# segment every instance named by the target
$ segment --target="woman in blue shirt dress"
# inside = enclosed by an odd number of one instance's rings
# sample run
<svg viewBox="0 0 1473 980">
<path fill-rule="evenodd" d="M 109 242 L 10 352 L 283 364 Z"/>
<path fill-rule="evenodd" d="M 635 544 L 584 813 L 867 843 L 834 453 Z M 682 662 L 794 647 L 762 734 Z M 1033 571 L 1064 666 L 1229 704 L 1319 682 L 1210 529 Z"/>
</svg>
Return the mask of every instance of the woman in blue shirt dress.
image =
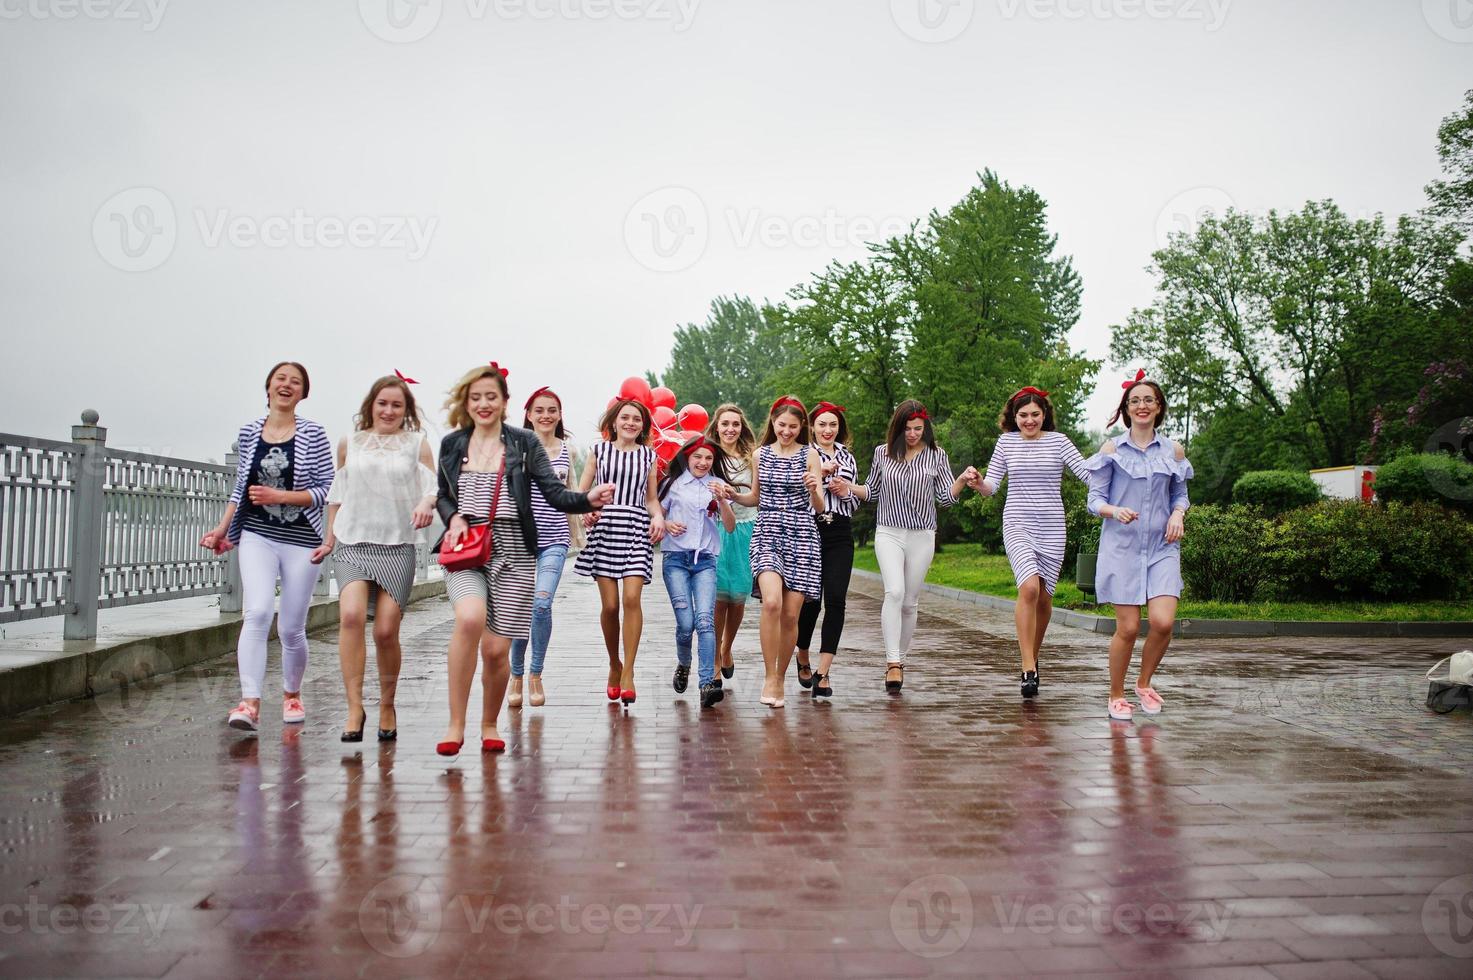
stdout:
<svg viewBox="0 0 1473 980">
<path fill-rule="evenodd" d="M 1187 483 L 1194 474 L 1180 445 L 1157 434 L 1157 428 L 1166 419 L 1167 405 L 1161 387 L 1141 372 L 1125 384 L 1121 402 L 1109 424 L 1127 418 L 1131 427 L 1125 434 L 1108 440 L 1086 465 L 1090 472 L 1089 511 L 1104 519 L 1096 575 L 1097 601 L 1115 606 L 1117 626 L 1109 648 L 1110 688 L 1108 714 L 1114 720 L 1131 720 L 1133 709 L 1125 697 L 1124 682 L 1139 631 L 1142 605 L 1147 608 L 1148 631 L 1135 690 L 1144 713 L 1159 714 L 1165 704 L 1150 684 L 1170 642 L 1181 590 L 1180 542 L 1184 534 L 1184 515 L 1189 506 Z"/>
</svg>

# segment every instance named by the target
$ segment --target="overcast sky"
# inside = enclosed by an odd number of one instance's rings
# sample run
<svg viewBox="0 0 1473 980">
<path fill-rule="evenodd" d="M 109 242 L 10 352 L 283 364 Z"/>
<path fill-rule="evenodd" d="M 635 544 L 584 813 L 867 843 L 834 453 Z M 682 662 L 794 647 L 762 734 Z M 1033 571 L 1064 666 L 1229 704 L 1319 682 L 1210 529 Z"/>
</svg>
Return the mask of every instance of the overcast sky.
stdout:
<svg viewBox="0 0 1473 980">
<path fill-rule="evenodd" d="M 510 368 L 514 402 L 544 383 L 558 388 L 581 434 L 623 376 L 665 367 L 675 326 L 702 319 L 717 294 L 777 299 L 831 260 L 861 257 L 864 241 L 960 199 L 984 167 L 1044 195 L 1061 252 L 1073 256 L 1085 288 L 1075 346 L 1104 356 L 1111 324 L 1150 300 L 1149 253 L 1204 208 L 1284 209 L 1329 196 L 1352 214 L 1414 212 L 1437 169 L 1435 128 L 1473 85 L 1473 19 L 1464 0 L 351 0 L 233 4 L 155 0 L 0 0 L 0 306 L 5 368 L 0 430 L 65 439 L 81 408 L 97 408 L 113 445 L 193 458 L 221 457 L 237 426 L 262 408 L 264 373 L 279 358 L 306 362 L 315 387 L 300 411 L 341 435 L 372 378 L 397 368 L 416 378 L 438 422 L 445 387 L 468 366 L 494 358 Z M 1089 405 L 1094 426 L 1119 390 L 1108 367 Z"/>
</svg>

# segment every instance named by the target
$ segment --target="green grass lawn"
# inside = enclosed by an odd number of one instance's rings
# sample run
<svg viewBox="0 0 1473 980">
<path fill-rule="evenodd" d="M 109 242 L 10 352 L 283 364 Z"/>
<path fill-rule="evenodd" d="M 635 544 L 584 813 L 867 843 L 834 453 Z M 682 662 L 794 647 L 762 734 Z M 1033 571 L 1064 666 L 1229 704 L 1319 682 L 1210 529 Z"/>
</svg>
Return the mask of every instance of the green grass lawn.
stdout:
<svg viewBox="0 0 1473 980">
<path fill-rule="evenodd" d="M 1189 619 L 1295 620 L 1308 621 L 1473 621 L 1473 601 L 1441 601 L 1386 603 L 1362 602 L 1295 602 L 1227 603 L 1186 599 L 1180 603 L 1178 618 Z M 927 576 L 927 582 L 1013 599 L 1017 593 L 1007 556 L 986 552 L 978 544 L 948 544 L 936 557 Z M 1113 616 L 1110 605 L 1095 605 L 1070 580 L 1061 580 L 1054 596 L 1054 606 Z M 872 546 L 856 549 L 856 568 L 879 571 Z"/>
</svg>

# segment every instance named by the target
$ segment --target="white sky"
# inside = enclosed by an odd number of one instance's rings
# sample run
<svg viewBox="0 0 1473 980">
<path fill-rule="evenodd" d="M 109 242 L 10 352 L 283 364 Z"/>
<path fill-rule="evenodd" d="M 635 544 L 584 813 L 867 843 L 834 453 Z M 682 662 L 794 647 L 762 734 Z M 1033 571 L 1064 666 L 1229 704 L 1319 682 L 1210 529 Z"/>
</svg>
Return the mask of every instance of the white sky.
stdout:
<svg viewBox="0 0 1473 980">
<path fill-rule="evenodd" d="M 219 3 L 146 0 L 0 0 L 0 312 L 5 368 L 0 430 L 65 439 L 81 408 L 97 408 L 113 445 L 193 458 L 220 457 L 238 425 L 259 411 L 266 368 L 283 357 L 307 363 L 315 391 L 300 410 L 340 435 L 372 378 L 397 368 L 421 381 L 421 399 L 437 407 L 454 376 L 491 357 L 510 367 L 514 403 L 543 383 L 558 388 L 581 435 L 623 376 L 666 367 L 674 326 L 699 319 L 720 293 L 777 299 L 831 260 L 860 257 L 862 236 L 955 203 L 986 166 L 1045 195 L 1053 227 L 1084 278 L 1084 309 L 1073 343 L 1099 357 L 1107 352 L 1110 325 L 1152 298 L 1146 265 L 1163 229 L 1204 207 L 1291 208 L 1329 196 L 1352 214 L 1412 212 L 1437 170 L 1435 127 L 1473 85 L 1473 20 L 1460 27 L 1458 0 L 425 0 Z M 1108 368 L 1090 405 L 1095 427 L 1119 390 Z M 342 243 L 352 218 L 363 219 L 359 244 Z"/>
</svg>

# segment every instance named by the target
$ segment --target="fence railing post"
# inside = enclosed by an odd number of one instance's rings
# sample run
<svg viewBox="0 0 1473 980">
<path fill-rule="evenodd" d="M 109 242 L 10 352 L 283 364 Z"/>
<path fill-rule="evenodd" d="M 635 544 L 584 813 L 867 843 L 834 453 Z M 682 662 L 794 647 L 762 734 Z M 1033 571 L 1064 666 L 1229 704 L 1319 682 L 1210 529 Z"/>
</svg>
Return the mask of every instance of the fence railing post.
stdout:
<svg viewBox="0 0 1473 980">
<path fill-rule="evenodd" d="M 221 613 L 237 613 L 243 610 L 243 596 L 240 578 L 238 552 L 233 548 L 227 555 L 227 565 L 225 579 L 220 595 L 219 608 Z M 225 463 L 234 471 L 238 465 L 239 457 L 239 445 L 234 441 L 225 456 Z M 234 478 L 232 475 L 230 487 L 233 492 Z"/>
<path fill-rule="evenodd" d="M 98 425 L 99 415 L 95 410 L 87 409 L 81 415 L 82 425 L 72 426 L 72 440 L 76 451 L 72 458 L 68 571 L 63 635 L 66 640 L 90 640 L 97 636 L 98 602 L 101 580 L 101 549 L 104 497 L 103 490 L 106 471 L 106 429 Z"/>
</svg>

